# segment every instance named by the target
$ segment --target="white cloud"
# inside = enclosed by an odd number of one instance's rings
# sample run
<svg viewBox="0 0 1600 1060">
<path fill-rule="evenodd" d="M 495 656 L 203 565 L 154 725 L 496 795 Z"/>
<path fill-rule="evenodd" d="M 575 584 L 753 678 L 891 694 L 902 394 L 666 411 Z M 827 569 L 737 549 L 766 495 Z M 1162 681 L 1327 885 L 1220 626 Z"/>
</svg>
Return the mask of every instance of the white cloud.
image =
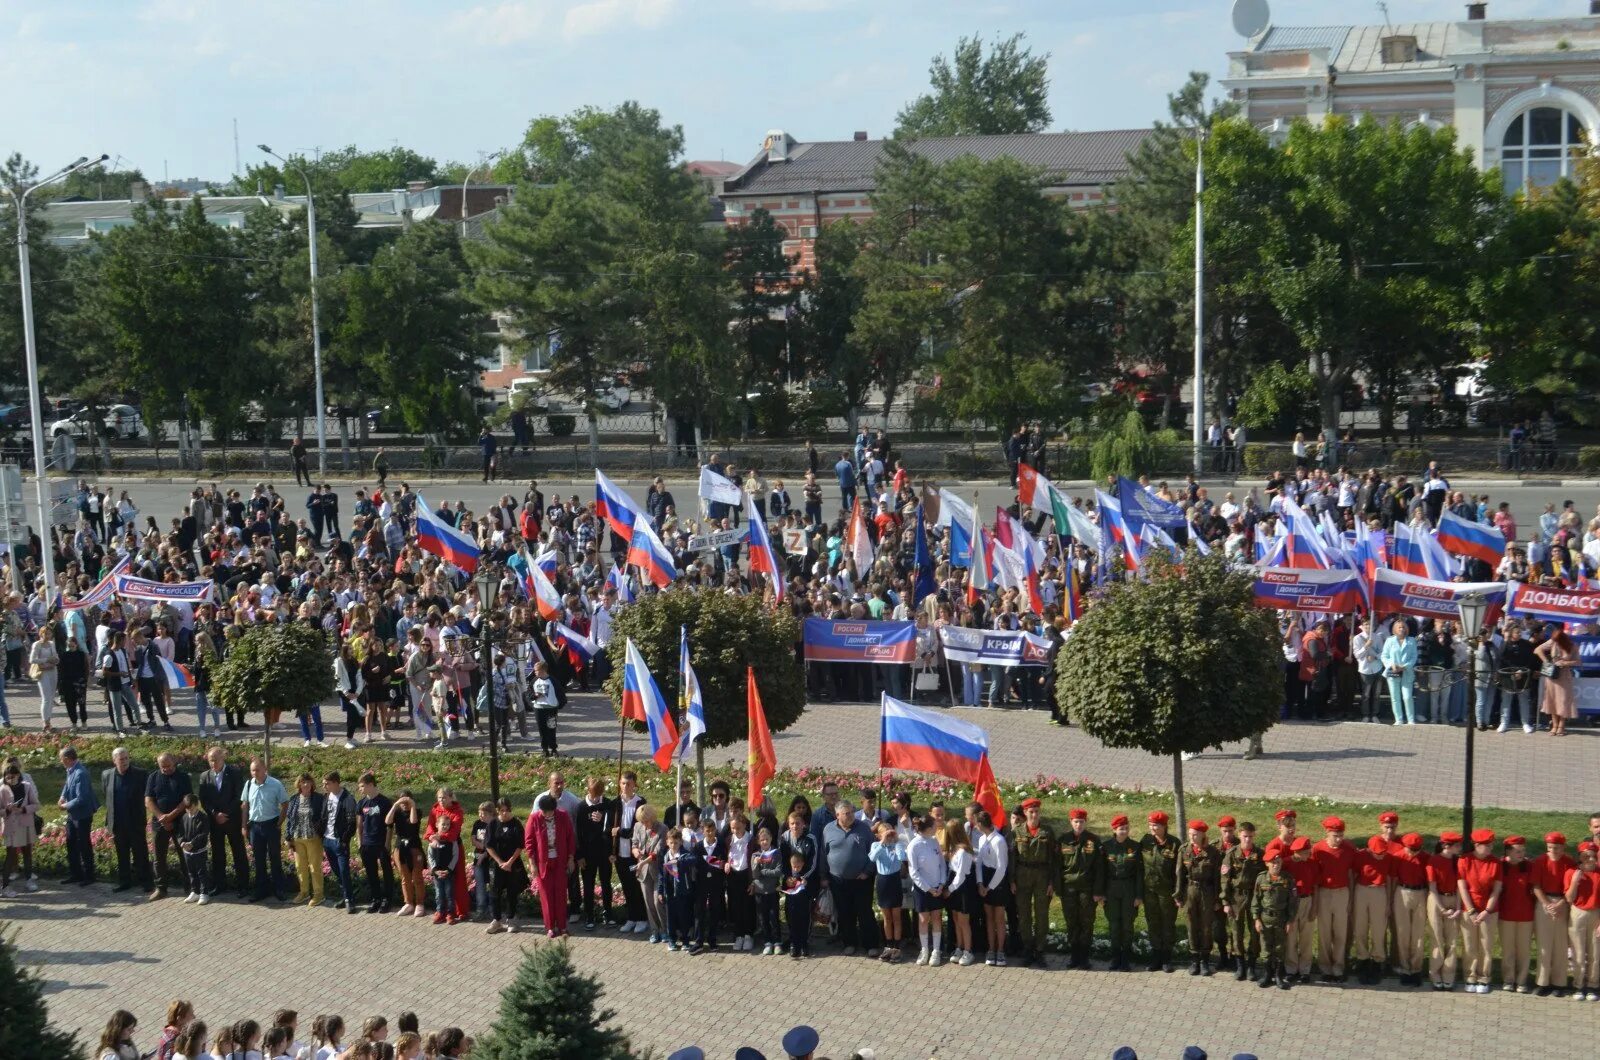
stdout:
<svg viewBox="0 0 1600 1060">
<path fill-rule="evenodd" d="M 505 45 L 523 42 L 535 37 L 544 25 L 550 6 L 547 0 L 506 0 L 494 5 L 481 4 L 459 13 L 452 19 L 452 29 L 474 39 L 497 45 Z"/>
<path fill-rule="evenodd" d="M 675 11 L 678 0 L 591 0 L 571 7 L 567 12 L 563 21 L 563 35 L 570 39 L 599 35 L 629 28 L 653 28 L 665 22 Z"/>
</svg>

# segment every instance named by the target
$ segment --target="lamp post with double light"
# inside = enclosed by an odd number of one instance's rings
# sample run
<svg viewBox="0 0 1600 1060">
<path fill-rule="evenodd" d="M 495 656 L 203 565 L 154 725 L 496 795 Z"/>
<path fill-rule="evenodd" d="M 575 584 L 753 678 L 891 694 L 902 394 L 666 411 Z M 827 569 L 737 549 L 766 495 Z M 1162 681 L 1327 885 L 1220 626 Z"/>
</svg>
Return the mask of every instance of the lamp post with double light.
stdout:
<svg viewBox="0 0 1600 1060">
<path fill-rule="evenodd" d="M 1464 771 L 1463 820 L 1463 834 L 1471 836 L 1473 825 L 1475 737 L 1476 727 L 1477 661 L 1483 635 L 1483 624 L 1490 606 L 1489 598 L 1481 593 L 1467 593 L 1458 598 L 1457 607 L 1462 633 L 1469 641 L 1469 661 L 1467 678 L 1468 694 Z M 1493 675 L 1485 674 L 1485 680 L 1493 680 Z"/>
<path fill-rule="evenodd" d="M 258 148 L 284 166 L 296 171 L 306 183 L 310 281 L 311 287 L 312 332 L 315 388 L 315 415 L 319 468 L 319 476 L 326 474 L 325 400 L 321 356 L 318 281 L 319 276 L 318 263 L 316 218 L 313 189 L 310 177 L 302 167 L 288 161 L 263 143 Z"/>
<path fill-rule="evenodd" d="M 499 579 L 495 566 L 485 561 L 480 563 L 473 580 L 479 598 L 479 669 L 486 695 L 490 769 L 491 801 L 498 805 L 499 793 L 499 746 L 497 734 L 496 707 L 492 653 L 492 628 L 491 615 L 497 598 Z"/>
</svg>

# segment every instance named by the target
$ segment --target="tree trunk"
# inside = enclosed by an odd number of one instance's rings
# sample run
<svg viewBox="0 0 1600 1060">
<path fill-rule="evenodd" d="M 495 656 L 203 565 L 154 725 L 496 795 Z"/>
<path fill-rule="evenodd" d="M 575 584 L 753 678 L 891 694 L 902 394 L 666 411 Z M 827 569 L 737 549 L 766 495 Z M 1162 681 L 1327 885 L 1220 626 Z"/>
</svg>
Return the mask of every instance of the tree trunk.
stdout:
<svg viewBox="0 0 1600 1060">
<path fill-rule="evenodd" d="M 1183 782 L 1183 761 L 1181 753 L 1175 751 L 1172 755 L 1173 775 L 1173 791 L 1176 827 L 1172 833 L 1179 837 L 1180 843 L 1187 835 L 1187 821 Z"/>
<path fill-rule="evenodd" d="M 697 417 L 694 424 L 694 442 L 697 465 L 703 465 L 706 461 L 704 430 L 702 420 Z"/>
<path fill-rule="evenodd" d="M 859 410 L 855 401 L 851 401 L 847 405 L 845 416 L 848 432 L 852 445 L 859 428 Z"/>
</svg>

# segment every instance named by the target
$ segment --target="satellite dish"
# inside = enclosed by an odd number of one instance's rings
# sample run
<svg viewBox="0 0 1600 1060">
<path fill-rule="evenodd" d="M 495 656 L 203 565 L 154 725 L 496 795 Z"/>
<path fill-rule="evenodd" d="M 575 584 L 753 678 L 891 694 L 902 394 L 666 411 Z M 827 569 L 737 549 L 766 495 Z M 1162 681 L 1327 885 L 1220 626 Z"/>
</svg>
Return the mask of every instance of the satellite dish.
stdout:
<svg viewBox="0 0 1600 1060">
<path fill-rule="evenodd" d="M 1253 38 L 1267 28 L 1270 17 L 1270 11 L 1267 0 L 1235 0 L 1232 9 L 1232 23 L 1235 30 L 1244 38 Z"/>
</svg>

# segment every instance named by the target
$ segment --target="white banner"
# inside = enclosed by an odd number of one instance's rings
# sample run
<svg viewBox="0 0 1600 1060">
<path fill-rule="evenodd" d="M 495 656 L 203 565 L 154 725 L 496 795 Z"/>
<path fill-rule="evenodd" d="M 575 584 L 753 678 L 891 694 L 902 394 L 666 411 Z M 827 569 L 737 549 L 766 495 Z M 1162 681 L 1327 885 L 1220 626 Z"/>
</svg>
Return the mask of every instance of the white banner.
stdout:
<svg viewBox="0 0 1600 1060">
<path fill-rule="evenodd" d="M 953 662 L 1003 666 L 1044 666 L 1048 663 L 1049 643 L 1045 638 L 1022 631 L 999 631 L 950 626 L 940 628 L 940 638 L 947 658 Z"/>
<path fill-rule="evenodd" d="M 699 496 L 710 501 L 739 506 L 743 505 L 744 495 L 740 488 L 728 478 L 713 471 L 708 466 L 701 466 L 698 492 Z"/>
<path fill-rule="evenodd" d="M 691 551 L 708 551 L 720 548 L 725 545 L 742 542 L 747 538 L 749 529 L 747 524 L 743 527 L 707 534 L 690 536 L 689 547 Z"/>
</svg>

